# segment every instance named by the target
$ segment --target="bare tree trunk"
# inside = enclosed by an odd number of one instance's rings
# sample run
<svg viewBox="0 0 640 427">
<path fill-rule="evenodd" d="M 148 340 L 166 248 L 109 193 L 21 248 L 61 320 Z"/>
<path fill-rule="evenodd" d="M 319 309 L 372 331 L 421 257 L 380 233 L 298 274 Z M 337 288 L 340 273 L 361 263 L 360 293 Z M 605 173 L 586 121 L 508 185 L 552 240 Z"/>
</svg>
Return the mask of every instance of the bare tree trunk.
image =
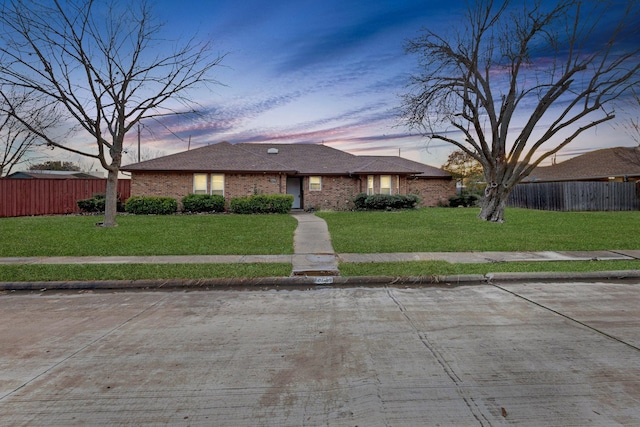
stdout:
<svg viewBox="0 0 640 427">
<path fill-rule="evenodd" d="M 478 217 L 484 220 L 492 222 L 497 222 L 501 223 L 504 222 L 504 212 L 507 200 L 511 190 L 504 187 L 504 186 L 499 185 L 494 187 L 488 187 L 485 191 L 485 196 L 482 201 L 481 206 L 481 211 Z"/>
<path fill-rule="evenodd" d="M 109 170 L 108 172 L 105 199 L 105 212 L 104 221 L 102 224 L 103 227 L 112 227 L 117 226 L 116 220 L 117 208 L 118 177 L 118 171 Z"/>
</svg>

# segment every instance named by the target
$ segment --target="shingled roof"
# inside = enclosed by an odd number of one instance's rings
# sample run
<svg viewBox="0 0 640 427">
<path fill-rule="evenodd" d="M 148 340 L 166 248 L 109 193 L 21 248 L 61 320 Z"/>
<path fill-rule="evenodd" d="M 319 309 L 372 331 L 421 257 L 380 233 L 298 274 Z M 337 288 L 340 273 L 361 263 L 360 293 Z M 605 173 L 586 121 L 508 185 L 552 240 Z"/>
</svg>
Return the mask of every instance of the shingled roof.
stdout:
<svg viewBox="0 0 640 427">
<path fill-rule="evenodd" d="M 640 147 L 616 147 L 615 148 L 603 149 L 590 152 L 551 166 L 536 168 L 523 182 L 531 182 L 572 181 L 597 180 L 606 179 L 610 177 L 617 177 L 640 178 Z"/>
<path fill-rule="evenodd" d="M 221 142 L 196 149 L 122 167 L 122 171 L 161 171 L 250 173 L 275 172 L 306 175 L 393 174 L 447 178 L 451 176 L 447 173 L 431 166 L 394 156 L 357 156 L 325 145 L 307 144 L 267 144 L 247 143 L 231 144 L 227 142 Z"/>
<path fill-rule="evenodd" d="M 397 156 L 361 156 L 362 160 L 370 159 L 386 163 L 396 165 L 393 167 L 402 167 L 407 170 L 411 170 L 413 171 L 412 175 L 419 177 L 430 178 L 451 178 L 451 175 L 447 172 L 441 169 L 421 163 Z M 385 173 L 385 171 L 380 171 L 377 173 Z"/>
<path fill-rule="evenodd" d="M 198 172 L 210 171 L 223 172 L 244 172 L 249 171 L 272 172 L 294 172 L 294 169 L 288 167 L 272 158 L 255 154 L 247 150 L 242 149 L 227 142 L 222 142 L 194 149 L 122 167 L 122 171 L 175 171 Z"/>
</svg>

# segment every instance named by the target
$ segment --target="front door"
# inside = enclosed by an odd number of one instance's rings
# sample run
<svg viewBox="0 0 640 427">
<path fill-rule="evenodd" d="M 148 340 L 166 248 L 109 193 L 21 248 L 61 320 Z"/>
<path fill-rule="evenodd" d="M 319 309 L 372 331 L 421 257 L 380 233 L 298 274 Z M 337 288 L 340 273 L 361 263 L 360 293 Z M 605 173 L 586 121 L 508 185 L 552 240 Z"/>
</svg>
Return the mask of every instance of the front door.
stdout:
<svg viewBox="0 0 640 427">
<path fill-rule="evenodd" d="M 294 209 L 298 209 L 302 208 L 302 177 L 292 177 L 288 176 L 286 182 L 286 193 L 293 195 L 294 199 L 292 207 Z"/>
</svg>

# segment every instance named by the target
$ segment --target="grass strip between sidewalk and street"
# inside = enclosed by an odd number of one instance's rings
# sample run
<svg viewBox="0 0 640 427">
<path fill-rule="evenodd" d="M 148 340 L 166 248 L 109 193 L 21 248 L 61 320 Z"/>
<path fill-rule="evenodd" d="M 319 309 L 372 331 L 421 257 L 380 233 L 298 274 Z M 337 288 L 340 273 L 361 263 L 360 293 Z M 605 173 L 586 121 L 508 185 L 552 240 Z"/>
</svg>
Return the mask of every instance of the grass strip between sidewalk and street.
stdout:
<svg viewBox="0 0 640 427">
<path fill-rule="evenodd" d="M 288 276 L 291 272 L 292 268 L 291 264 L 273 263 L 256 263 L 254 264 L 72 264 L 16 265 L 0 265 L 0 282 L 57 281 L 129 280 L 154 279 L 191 279 L 279 277 Z"/>
<path fill-rule="evenodd" d="M 530 262 L 486 263 L 449 263 L 445 261 L 417 261 L 382 263 L 340 263 L 339 269 L 342 276 L 350 277 L 363 276 L 423 276 L 446 275 L 481 274 L 504 272 L 590 272 L 603 271 L 632 270 L 640 270 L 640 260 L 604 260 L 600 261 L 552 261 Z"/>
<path fill-rule="evenodd" d="M 270 277 L 284 277 L 290 274 L 292 266 L 288 264 L 270 263 L 258 264 L 98 264 L 0 265 L 0 281 L 15 282 L 40 281 L 68 281 L 167 279 L 249 278 Z M 630 270 L 640 270 L 640 260 L 604 260 L 600 261 L 564 261 L 485 263 L 449 263 L 445 261 L 420 261 L 377 263 L 342 263 L 339 268 L 341 275 L 346 277 L 367 276 L 422 276 L 476 274 L 482 274 L 504 272 L 584 272 Z"/>
</svg>

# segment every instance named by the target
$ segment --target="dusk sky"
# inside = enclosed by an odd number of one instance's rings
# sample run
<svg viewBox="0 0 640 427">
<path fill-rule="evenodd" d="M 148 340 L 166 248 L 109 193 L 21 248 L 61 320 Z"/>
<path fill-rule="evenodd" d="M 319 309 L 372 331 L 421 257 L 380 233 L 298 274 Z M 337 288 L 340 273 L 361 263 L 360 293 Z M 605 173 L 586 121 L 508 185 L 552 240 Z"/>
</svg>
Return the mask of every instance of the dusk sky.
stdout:
<svg viewBox="0 0 640 427">
<path fill-rule="evenodd" d="M 306 0 L 291 1 L 229 0 L 176 2 L 172 0 L 157 1 L 155 10 L 171 37 L 189 37 L 195 33 L 201 38 L 212 40 L 215 49 L 226 56 L 214 76 L 226 86 L 214 86 L 211 92 L 201 91 L 194 94 L 204 113 L 199 117 L 176 117 L 166 122 L 173 134 L 149 122 L 141 134 L 143 146 L 169 154 L 187 149 L 189 137 L 193 148 L 222 141 L 237 142 L 320 143 L 356 154 L 398 155 L 437 166 L 444 163 L 453 146 L 435 142 L 428 145 L 425 139 L 413 134 L 399 122 L 396 110 L 401 104 L 400 95 L 404 92 L 409 75 L 416 72 L 417 58 L 406 54 L 403 47 L 406 40 L 418 36 L 423 27 L 444 32 L 460 21 L 465 2 L 402 0 L 377 1 L 355 0 Z M 634 145 L 629 137 L 608 123 L 566 148 L 559 160 L 594 149 L 620 145 Z M 131 134 L 128 139 L 132 151 L 136 136 Z"/>
</svg>

